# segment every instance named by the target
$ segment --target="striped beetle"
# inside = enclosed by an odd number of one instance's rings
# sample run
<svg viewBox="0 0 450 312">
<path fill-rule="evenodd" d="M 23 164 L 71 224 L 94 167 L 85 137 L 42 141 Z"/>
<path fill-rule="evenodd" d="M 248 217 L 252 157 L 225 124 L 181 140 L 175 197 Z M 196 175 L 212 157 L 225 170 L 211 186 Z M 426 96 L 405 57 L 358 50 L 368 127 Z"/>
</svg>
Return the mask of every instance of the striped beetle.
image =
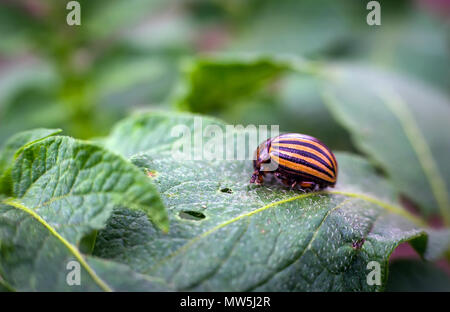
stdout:
<svg viewBox="0 0 450 312">
<path fill-rule="evenodd" d="M 274 138 L 270 138 L 258 146 L 255 153 L 255 159 L 253 163 L 255 169 L 250 181 L 250 183 L 262 184 L 264 177 L 267 173 L 273 173 L 277 179 L 287 186 L 293 188 L 297 186 L 306 190 L 319 190 L 328 187 L 334 187 L 337 179 L 338 167 L 335 156 L 327 146 L 317 139 L 308 135 L 293 133 L 287 133 Z M 272 162 L 277 168 L 273 171 L 265 171 L 263 167 Z"/>
</svg>

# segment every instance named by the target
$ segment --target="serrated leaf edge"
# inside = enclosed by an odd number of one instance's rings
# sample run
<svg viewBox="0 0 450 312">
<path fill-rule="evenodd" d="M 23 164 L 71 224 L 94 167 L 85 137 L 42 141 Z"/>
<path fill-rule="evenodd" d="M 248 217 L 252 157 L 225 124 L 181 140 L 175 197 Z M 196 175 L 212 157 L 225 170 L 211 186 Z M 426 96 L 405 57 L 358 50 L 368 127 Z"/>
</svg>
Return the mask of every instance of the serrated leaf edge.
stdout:
<svg viewBox="0 0 450 312">
<path fill-rule="evenodd" d="M 77 139 L 71 137 L 65 136 L 57 136 L 53 135 L 45 138 L 40 139 L 30 143 L 26 145 L 26 148 L 30 147 L 35 144 L 39 143 L 48 139 L 68 138 L 76 142 L 90 146 L 109 153 L 113 155 L 125 163 L 129 164 L 130 166 L 134 166 L 129 160 L 122 155 L 115 152 L 105 147 L 96 144 L 90 141 Z M 158 220 L 150 216 L 148 211 L 142 208 L 144 205 L 125 203 L 123 201 L 117 200 L 117 204 L 122 204 L 128 206 L 129 208 L 144 211 L 149 219 L 161 230 L 166 233 L 169 231 L 169 222 L 166 209 L 160 197 L 159 200 L 163 209 L 163 216 Z M 54 201 L 58 200 L 74 195 L 70 191 L 69 193 L 59 197 L 51 199 L 38 207 L 44 206 Z M 26 150 L 24 145 L 17 153 L 17 157 Z M 157 192 L 156 188 L 152 182 L 148 181 L 147 184 Z M 28 188 L 25 192 L 21 197 L 24 197 L 31 187 L 37 181 L 34 181 Z M 140 173 L 142 176 L 142 171 L 141 173 L 137 168 L 136 173 Z M 114 192 L 106 192 L 111 194 Z M 102 192 L 98 192 L 99 195 Z"/>
</svg>

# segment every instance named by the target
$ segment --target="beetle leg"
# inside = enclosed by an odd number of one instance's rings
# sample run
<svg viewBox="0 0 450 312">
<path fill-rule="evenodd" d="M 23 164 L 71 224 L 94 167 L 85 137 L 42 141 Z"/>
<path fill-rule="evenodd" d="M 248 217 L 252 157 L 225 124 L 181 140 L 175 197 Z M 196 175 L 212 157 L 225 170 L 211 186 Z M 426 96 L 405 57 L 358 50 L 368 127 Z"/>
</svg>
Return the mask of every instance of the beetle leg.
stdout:
<svg viewBox="0 0 450 312">
<path fill-rule="evenodd" d="M 291 186 L 291 181 L 284 176 L 278 172 L 275 172 L 274 174 L 276 178 L 286 186 Z"/>
<path fill-rule="evenodd" d="M 316 189 L 318 185 L 314 182 L 309 182 L 304 181 L 300 182 L 300 187 L 304 189 L 312 190 L 316 190 Z"/>
<path fill-rule="evenodd" d="M 291 184 L 291 188 L 294 189 L 296 187 L 297 183 L 297 181 L 295 181 Z"/>
<path fill-rule="evenodd" d="M 250 183 L 257 183 L 255 184 L 259 185 L 263 183 L 263 176 L 259 170 L 255 170 L 250 180 Z"/>
<path fill-rule="evenodd" d="M 293 183 L 291 179 L 286 178 L 282 178 L 281 181 L 284 185 L 288 187 L 292 187 Z"/>
<path fill-rule="evenodd" d="M 257 185 L 261 185 L 263 182 L 263 175 L 261 174 L 259 174 L 256 182 Z"/>
<path fill-rule="evenodd" d="M 258 172 L 256 170 L 252 175 L 250 181 L 250 183 L 255 183 L 255 179 L 256 180 L 258 176 Z"/>
</svg>

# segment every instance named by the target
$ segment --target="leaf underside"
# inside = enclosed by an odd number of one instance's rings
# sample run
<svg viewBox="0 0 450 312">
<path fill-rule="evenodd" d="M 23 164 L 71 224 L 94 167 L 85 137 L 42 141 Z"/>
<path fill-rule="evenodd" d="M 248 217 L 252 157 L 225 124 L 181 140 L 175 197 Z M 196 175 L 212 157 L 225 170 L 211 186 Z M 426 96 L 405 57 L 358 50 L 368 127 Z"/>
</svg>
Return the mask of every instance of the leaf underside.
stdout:
<svg viewBox="0 0 450 312">
<path fill-rule="evenodd" d="M 331 110 L 344 127 L 348 129 L 358 147 L 373 159 L 380 167 L 384 169 L 397 188 L 416 203 L 425 215 L 438 214 L 442 215 L 445 221 L 450 225 L 450 165 L 448 161 L 450 154 L 450 104 L 444 95 L 421 84 L 395 75 L 360 66 L 336 65 L 326 69 L 333 78 L 332 83 L 327 84 L 325 99 Z"/>
</svg>

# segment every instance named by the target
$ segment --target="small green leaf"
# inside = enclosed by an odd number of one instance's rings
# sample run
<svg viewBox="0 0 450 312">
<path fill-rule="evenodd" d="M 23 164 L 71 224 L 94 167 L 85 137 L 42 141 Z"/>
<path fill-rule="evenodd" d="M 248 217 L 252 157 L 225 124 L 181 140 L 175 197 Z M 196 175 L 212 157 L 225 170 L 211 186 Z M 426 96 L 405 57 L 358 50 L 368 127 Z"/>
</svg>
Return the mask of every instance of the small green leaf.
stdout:
<svg viewBox="0 0 450 312">
<path fill-rule="evenodd" d="M 169 211 L 171 230 L 166 236 L 157 232 L 141 212 L 117 209 L 105 229 L 99 232 L 93 254 L 125 263 L 138 272 L 159 276 L 178 290 L 239 291 L 257 290 L 274 291 L 324 290 L 382 290 L 386 283 L 389 256 L 399 243 L 409 240 L 418 252 L 424 255 L 427 249 L 427 232 L 422 221 L 411 215 L 398 205 L 396 191 L 388 182 L 380 177 L 367 161 L 355 155 L 337 153 L 340 171 L 336 188 L 314 193 L 305 193 L 285 189 L 277 184 L 269 183 L 262 186 L 249 185 L 249 179 L 253 170 L 251 161 L 223 160 L 177 160 L 172 157 L 170 143 L 166 142 L 167 131 L 154 131 L 145 136 L 145 142 L 157 142 L 152 145 L 144 144 L 142 150 L 134 148 L 133 162 L 145 171 L 154 173 L 153 178 Z M 381 269 L 382 285 L 371 286 L 366 283 L 367 265 L 371 261 L 379 261 Z M 155 124 L 162 116 L 149 114 L 126 120 L 127 130 L 136 125 L 145 129 L 145 124 Z M 164 130 L 176 125 L 181 121 L 178 115 L 173 121 L 165 119 Z M 126 133 L 122 133 L 122 142 L 126 142 Z"/>
<path fill-rule="evenodd" d="M 360 66 L 336 65 L 326 69 L 333 80 L 327 84 L 326 100 L 335 116 L 351 133 L 355 144 L 385 170 L 389 177 L 400 191 L 417 203 L 422 211 L 427 215 L 440 213 L 450 225 L 450 155 L 450 104 L 448 97 L 417 82 L 392 74 Z"/>
</svg>

